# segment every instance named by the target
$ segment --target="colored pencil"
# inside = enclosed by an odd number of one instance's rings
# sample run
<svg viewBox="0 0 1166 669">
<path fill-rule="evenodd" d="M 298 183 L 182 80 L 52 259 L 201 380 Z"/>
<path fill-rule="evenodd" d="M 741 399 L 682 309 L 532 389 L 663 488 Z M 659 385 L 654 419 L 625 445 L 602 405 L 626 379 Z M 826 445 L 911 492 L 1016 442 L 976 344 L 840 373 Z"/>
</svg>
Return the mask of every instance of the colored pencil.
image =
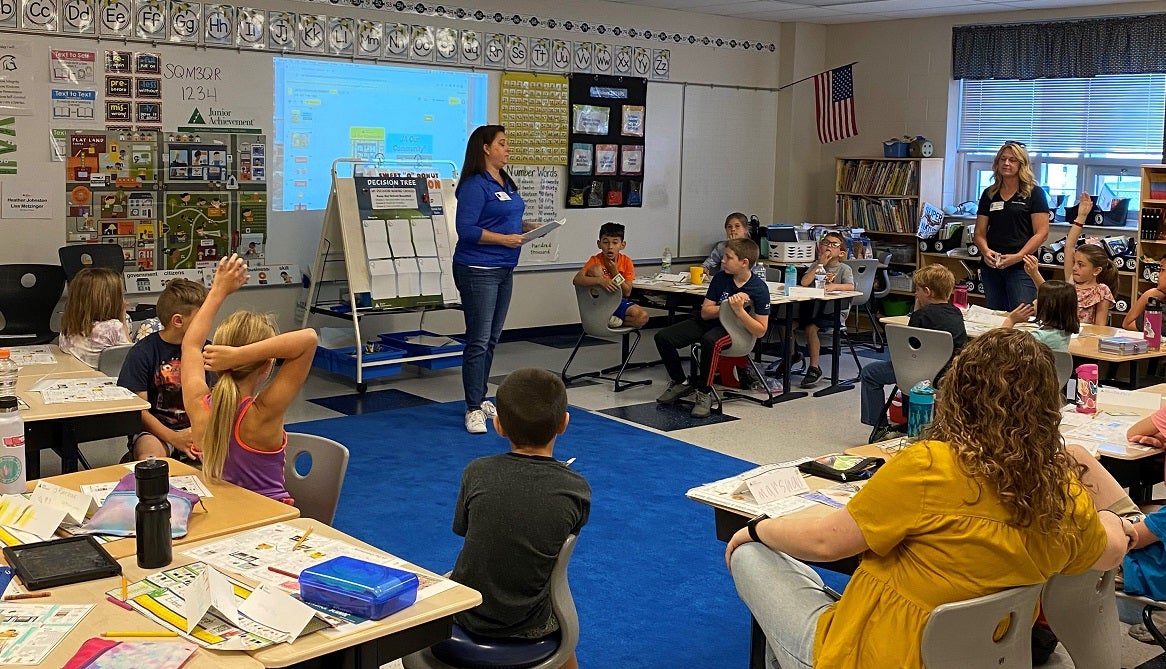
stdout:
<svg viewBox="0 0 1166 669">
<path fill-rule="evenodd" d="M 121 598 L 124 603 L 128 598 L 128 582 L 125 576 L 123 574 L 121 577 Z"/>
<path fill-rule="evenodd" d="M 43 591 L 39 592 L 30 592 L 3 596 L 3 601 L 11 601 L 38 598 L 49 597 L 52 593 L 48 591 Z"/>
<path fill-rule="evenodd" d="M 307 538 L 313 533 L 314 527 L 309 527 L 297 541 L 293 547 L 293 551 L 298 550 Z"/>
<path fill-rule="evenodd" d="M 299 576 L 297 574 L 286 571 L 272 566 L 268 566 L 267 569 L 272 572 L 292 578 L 298 580 Z"/>
<path fill-rule="evenodd" d="M 120 600 L 113 596 L 107 596 L 106 599 L 110 602 L 120 607 L 129 611 L 134 611 L 134 608 L 130 605 L 124 600 Z"/>
<path fill-rule="evenodd" d="M 105 631 L 101 636 L 106 638 L 113 637 L 179 637 L 178 633 L 171 631 Z"/>
</svg>

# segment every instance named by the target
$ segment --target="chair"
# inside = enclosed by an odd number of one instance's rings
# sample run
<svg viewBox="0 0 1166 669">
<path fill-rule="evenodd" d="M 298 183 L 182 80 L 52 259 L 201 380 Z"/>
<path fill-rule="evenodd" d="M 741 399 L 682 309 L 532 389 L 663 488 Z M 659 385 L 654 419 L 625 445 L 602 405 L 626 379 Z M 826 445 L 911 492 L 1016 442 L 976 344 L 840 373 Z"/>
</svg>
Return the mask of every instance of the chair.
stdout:
<svg viewBox="0 0 1166 669">
<path fill-rule="evenodd" d="M 3 327 L 0 331 L 0 345 L 10 346 L 44 344 L 52 342 L 59 334 L 51 329 L 51 319 L 64 290 L 65 278 L 61 266 L 42 264 L 0 264 L 0 313 L 3 317 Z"/>
<path fill-rule="evenodd" d="M 89 267 L 96 267 L 112 269 L 120 274 L 124 273 L 125 263 L 122 247 L 117 244 L 76 244 L 59 247 L 58 254 L 66 280 L 70 282 L 81 269 Z"/>
<path fill-rule="evenodd" d="M 954 348 L 951 332 L 889 324 L 886 328 L 886 335 L 896 379 L 896 384 L 892 389 L 883 410 L 884 416 L 892 403 L 896 389 L 907 391 L 922 380 L 933 381 L 951 358 Z M 870 441 L 874 441 L 880 425 L 876 425 L 870 434 Z"/>
<path fill-rule="evenodd" d="M 561 373 L 564 384 L 569 385 L 574 381 L 583 378 L 595 378 L 614 382 L 614 392 L 620 392 L 634 386 L 651 385 L 652 380 L 623 381 L 622 376 L 626 369 L 647 367 L 648 363 L 628 363 L 641 339 L 640 329 L 628 327 L 610 328 L 609 321 L 622 299 L 622 294 L 618 291 L 611 293 L 594 286 L 574 286 L 583 330 Z M 604 339 L 622 338 L 622 359 L 620 365 L 602 370 L 569 376 L 567 371 L 583 343 L 584 338 L 588 335 Z M 619 369 L 614 377 L 607 374 L 614 369 Z"/>
<path fill-rule="evenodd" d="M 719 322 L 728 334 L 728 341 L 722 338 L 711 353 L 710 376 L 717 371 L 719 361 L 723 358 L 740 358 L 750 366 L 757 378 L 765 378 L 751 355 L 758 338 L 747 330 L 733 309 L 729 308 L 726 303 L 719 311 Z M 726 389 L 725 398 L 738 398 L 756 402 L 765 406 L 772 406 L 776 398 L 766 383 L 765 388 L 767 397 L 764 399 Z M 713 385 L 713 405 L 711 411 L 716 414 L 722 413 L 722 397 Z M 699 365 L 700 356 L 705 354 L 698 343 L 692 349 L 694 364 Z"/>
<path fill-rule="evenodd" d="M 885 347 L 885 340 L 877 319 L 871 308 L 871 301 L 874 296 L 874 285 L 879 269 L 880 260 L 875 259 L 858 259 L 844 261 L 853 271 L 856 291 L 863 293 L 862 296 L 854 298 L 851 302 L 852 308 L 862 308 L 866 313 L 872 328 L 870 342 L 862 342 L 856 345 L 868 347 L 881 353 Z M 856 316 L 856 327 L 858 321 Z"/>
<path fill-rule="evenodd" d="M 288 432 L 285 454 L 285 484 L 302 516 L 329 524 L 333 521 L 348 464 L 349 452 L 345 446 L 333 440 L 316 435 Z M 305 453 L 309 456 L 310 468 L 302 475 L 297 469 L 297 463 Z"/>
<path fill-rule="evenodd" d="M 118 378 L 120 373 L 121 368 L 133 344 L 120 344 L 103 349 L 99 354 L 98 367 L 99 371 L 109 377 Z"/>
<path fill-rule="evenodd" d="M 560 625 L 559 634 L 534 641 L 473 637 L 458 625 L 454 624 L 451 638 L 432 647 L 406 656 L 403 660 L 404 669 L 487 669 L 491 668 L 520 669 L 556 669 L 562 666 L 575 651 L 579 637 L 579 622 L 568 579 L 568 565 L 577 541 L 577 535 L 569 535 L 559 551 L 550 579 L 550 593 L 552 609 Z"/>
<path fill-rule="evenodd" d="M 1119 669 L 1121 662 L 1121 638 L 1115 593 L 1115 569 L 1104 572 L 1090 570 L 1079 575 L 1053 575 L 1045 585 L 1041 595 L 1042 610 L 1050 628 L 1068 651 L 1076 667 L 1088 667 L 1092 669 Z"/>
<path fill-rule="evenodd" d="M 921 648 L 922 663 L 930 669 L 989 669 L 1032 668 L 1031 647 L 1031 627 L 1034 613 L 1044 584 L 1037 584 L 1006 589 L 996 593 L 968 600 L 944 604 L 933 609 L 923 630 Z M 1007 627 L 999 638 L 998 626 L 1007 618 Z"/>
<path fill-rule="evenodd" d="M 1066 351 L 1053 351 L 1053 355 L 1054 359 L 1058 383 L 1062 393 L 1065 393 L 1067 384 L 1073 372 L 1073 359 L 1071 354 Z"/>
</svg>

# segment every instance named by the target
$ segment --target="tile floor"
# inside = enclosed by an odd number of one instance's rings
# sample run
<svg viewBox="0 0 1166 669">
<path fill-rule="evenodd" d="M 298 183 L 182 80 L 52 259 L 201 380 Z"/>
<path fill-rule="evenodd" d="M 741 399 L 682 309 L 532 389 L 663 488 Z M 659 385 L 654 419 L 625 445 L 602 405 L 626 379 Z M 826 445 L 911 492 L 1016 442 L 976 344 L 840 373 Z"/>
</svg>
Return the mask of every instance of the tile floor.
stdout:
<svg viewBox="0 0 1166 669">
<path fill-rule="evenodd" d="M 750 402 L 734 401 L 725 404 L 726 421 L 706 421 L 693 426 L 679 411 L 657 410 L 654 400 L 667 384 L 663 369 L 659 366 L 627 372 L 630 379 L 652 378 L 655 383 L 614 393 L 611 384 L 582 382 L 568 391 L 572 406 L 605 413 L 618 420 L 636 422 L 637 416 L 667 414 L 667 435 L 695 445 L 757 463 L 775 462 L 837 450 L 866 441 L 870 429 L 859 423 L 859 397 L 856 389 L 821 398 L 806 397 L 767 408 Z M 412 405 L 425 401 L 446 402 L 462 398 L 460 368 L 431 371 L 407 367 L 401 375 L 371 382 L 367 396 L 357 397 L 351 381 L 337 376 L 313 372 L 288 417 L 288 422 L 329 418 L 361 411 L 377 411 L 378 407 Z M 570 352 L 557 337 L 542 343 L 504 342 L 496 350 L 490 391 L 513 369 L 532 366 L 560 371 Z M 571 368 L 574 373 L 619 363 L 618 343 L 583 346 Z M 124 439 L 85 444 L 83 449 L 93 467 L 115 463 L 124 453 Z M 1140 643 L 1123 635 L 1123 666 L 1132 668 L 1160 654 L 1154 647 Z M 649 361 L 657 357 L 650 332 L 646 332 L 633 360 Z M 1061 647 L 1047 667 L 1070 667 L 1074 666 Z M 846 354 L 841 361 L 842 379 L 857 375 L 853 360 Z M 46 476 L 59 471 L 59 461 L 51 454 L 43 456 Z M 828 371 L 829 357 L 823 357 L 823 368 Z M 385 666 L 397 669 L 397 662 Z M 826 387 L 825 379 L 817 387 Z"/>
</svg>

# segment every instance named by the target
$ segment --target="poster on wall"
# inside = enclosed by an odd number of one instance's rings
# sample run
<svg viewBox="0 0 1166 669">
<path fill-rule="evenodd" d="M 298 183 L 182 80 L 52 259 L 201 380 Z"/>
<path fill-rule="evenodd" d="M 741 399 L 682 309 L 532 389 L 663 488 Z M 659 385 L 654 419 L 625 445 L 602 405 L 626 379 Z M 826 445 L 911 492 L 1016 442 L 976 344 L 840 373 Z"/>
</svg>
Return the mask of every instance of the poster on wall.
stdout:
<svg viewBox="0 0 1166 669">
<path fill-rule="evenodd" d="M 568 80 L 566 76 L 506 72 L 501 76 L 499 113 L 500 123 L 506 127 L 511 161 L 522 164 L 546 164 L 565 165 L 567 160 L 568 116 Z"/>
<path fill-rule="evenodd" d="M 643 204 L 644 145 L 647 80 L 642 78 L 574 74 L 569 83 L 571 116 L 568 140 L 572 157 L 565 198 L 567 208 L 618 207 L 637 207 Z"/>
<path fill-rule="evenodd" d="M 34 72 L 39 71 L 34 66 L 32 56 L 32 40 L 12 35 L 0 34 L 0 115 L 19 115 L 23 116 L 32 114 L 29 92 L 33 90 L 36 82 Z"/>
<path fill-rule="evenodd" d="M 563 201 L 562 190 L 566 171 L 564 166 L 509 164 L 506 170 L 514 180 L 526 206 L 525 220 L 543 225 L 560 218 L 559 203 Z M 552 233 L 523 245 L 520 256 L 520 264 L 556 263 L 560 257 L 560 251 L 557 233 Z"/>
</svg>

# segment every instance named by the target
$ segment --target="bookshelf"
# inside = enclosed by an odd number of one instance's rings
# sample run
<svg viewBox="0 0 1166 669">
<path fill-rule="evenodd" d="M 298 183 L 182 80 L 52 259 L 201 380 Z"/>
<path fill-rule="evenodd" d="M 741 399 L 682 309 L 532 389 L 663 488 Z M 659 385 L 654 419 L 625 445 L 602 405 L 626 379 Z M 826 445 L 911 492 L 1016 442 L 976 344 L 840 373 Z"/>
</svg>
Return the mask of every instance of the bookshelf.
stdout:
<svg viewBox="0 0 1166 669">
<path fill-rule="evenodd" d="M 1138 220 L 1138 261 L 1134 279 L 1136 294 L 1131 296 L 1131 304 L 1145 290 L 1155 287 L 1156 283 L 1145 278 L 1144 271 L 1147 265 L 1153 265 L 1155 259 L 1162 259 L 1166 254 L 1166 164 L 1150 164 L 1141 166 L 1140 210 Z"/>
</svg>

